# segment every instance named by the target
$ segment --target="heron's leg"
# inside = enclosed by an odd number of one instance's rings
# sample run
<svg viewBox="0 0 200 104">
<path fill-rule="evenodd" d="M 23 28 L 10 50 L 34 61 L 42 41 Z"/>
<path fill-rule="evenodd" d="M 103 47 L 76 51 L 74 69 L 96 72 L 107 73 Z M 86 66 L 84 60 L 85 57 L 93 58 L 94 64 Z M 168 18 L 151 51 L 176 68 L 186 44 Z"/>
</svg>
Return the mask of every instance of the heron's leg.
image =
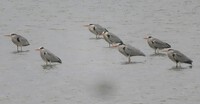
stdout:
<svg viewBox="0 0 200 104">
<path fill-rule="evenodd" d="M 22 51 L 22 46 L 20 46 L 21 48 L 21 53 Z"/>
<path fill-rule="evenodd" d="M 96 36 L 97 36 L 97 39 L 100 39 L 100 35 L 102 35 L 98 33 Z"/>
<path fill-rule="evenodd" d="M 19 52 L 18 48 L 18 44 L 17 47 L 17 52 Z"/>
<path fill-rule="evenodd" d="M 109 44 L 112 46 L 110 47 L 113 47 L 113 43 Z"/>
<path fill-rule="evenodd" d="M 155 49 L 155 55 L 157 53 L 157 49 Z"/>
<path fill-rule="evenodd" d="M 128 63 L 132 62 L 131 61 L 131 59 L 129 55 L 128 57 Z"/>
<path fill-rule="evenodd" d="M 181 67 L 181 63 L 179 61 L 178 63 L 179 67 Z"/>
<path fill-rule="evenodd" d="M 46 60 L 46 65 L 48 65 L 48 62 Z"/>
<path fill-rule="evenodd" d="M 178 66 L 178 62 L 176 62 L 176 69 Z"/>
<path fill-rule="evenodd" d="M 157 55 L 159 53 L 159 49 L 156 49 Z"/>
<path fill-rule="evenodd" d="M 98 33 L 96 36 L 96 39 L 98 39 Z"/>
</svg>

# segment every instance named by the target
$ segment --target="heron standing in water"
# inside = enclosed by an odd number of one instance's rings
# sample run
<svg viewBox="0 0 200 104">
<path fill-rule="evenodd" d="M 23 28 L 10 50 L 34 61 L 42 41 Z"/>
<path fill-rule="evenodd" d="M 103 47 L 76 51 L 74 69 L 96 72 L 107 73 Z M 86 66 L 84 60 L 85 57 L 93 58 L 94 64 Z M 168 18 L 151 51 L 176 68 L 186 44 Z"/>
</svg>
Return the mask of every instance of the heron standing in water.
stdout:
<svg viewBox="0 0 200 104">
<path fill-rule="evenodd" d="M 105 40 L 105 41 L 109 43 L 109 48 L 110 46 L 110 45 L 115 46 L 121 44 L 123 44 L 123 41 L 118 37 L 112 33 L 110 32 L 106 29 L 105 28 L 105 32 L 104 30 L 102 34 Z"/>
<path fill-rule="evenodd" d="M 61 59 L 52 53 L 48 50 L 43 47 L 39 47 L 41 48 L 36 49 L 36 51 L 40 51 L 40 55 L 42 59 L 46 62 L 46 64 L 47 66 L 49 61 L 50 65 L 53 61 L 54 62 L 62 63 Z"/>
<path fill-rule="evenodd" d="M 131 57 L 134 56 L 145 56 L 145 54 L 138 49 L 136 49 L 136 48 L 131 46 L 131 45 L 120 44 L 118 47 L 119 52 L 123 54 L 124 56 L 128 57 L 128 63 L 132 62 L 131 61 Z"/>
<path fill-rule="evenodd" d="M 101 26 L 98 24 L 88 24 L 90 25 L 85 25 L 83 26 L 88 27 L 89 31 L 94 34 L 96 35 L 96 39 L 97 39 L 101 36 L 99 35 L 102 35 L 103 31 L 105 31 L 105 28 Z"/>
<path fill-rule="evenodd" d="M 154 49 L 155 50 L 155 54 L 158 53 L 158 49 L 171 48 L 171 46 L 167 43 L 160 40 L 156 38 L 151 37 L 153 36 L 149 36 L 143 39 L 146 39 L 150 47 Z"/>
<path fill-rule="evenodd" d="M 18 35 L 14 33 L 10 35 L 6 35 L 4 36 L 11 37 L 12 42 L 17 46 L 17 52 L 19 52 L 18 46 L 19 47 L 21 48 L 20 52 L 21 51 L 22 52 L 22 48 L 23 46 L 27 46 L 30 45 L 27 39 L 20 35 Z"/>
<path fill-rule="evenodd" d="M 179 63 L 186 63 L 191 65 L 192 67 L 192 63 L 193 61 L 192 60 L 182 53 L 180 51 L 169 48 L 170 49 L 164 49 L 163 52 L 167 52 L 167 54 L 169 58 L 170 59 L 174 62 L 176 63 L 176 67 L 177 67 L 181 64 Z"/>
</svg>

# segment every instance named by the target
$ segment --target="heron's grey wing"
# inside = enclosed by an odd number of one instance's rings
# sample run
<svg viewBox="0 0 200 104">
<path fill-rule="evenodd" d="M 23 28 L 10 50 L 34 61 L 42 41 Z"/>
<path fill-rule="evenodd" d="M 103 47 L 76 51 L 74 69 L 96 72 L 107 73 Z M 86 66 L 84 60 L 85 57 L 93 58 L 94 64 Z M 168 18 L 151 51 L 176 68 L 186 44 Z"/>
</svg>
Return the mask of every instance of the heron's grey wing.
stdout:
<svg viewBox="0 0 200 104">
<path fill-rule="evenodd" d="M 155 47 L 160 48 L 170 48 L 171 46 L 167 43 L 155 38 L 152 40 L 152 43 Z"/>
<path fill-rule="evenodd" d="M 145 56 L 145 54 L 138 49 L 135 49 L 137 48 L 130 46 L 132 45 L 126 45 L 125 50 L 125 52 L 131 56 Z"/>
<path fill-rule="evenodd" d="M 61 59 L 49 51 L 47 49 L 45 52 L 45 56 L 48 61 L 53 62 L 57 62 L 62 63 Z"/>
<path fill-rule="evenodd" d="M 106 29 L 98 24 L 95 24 L 95 30 L 99 36 L 100 35 L 101 35 L 103 31 L 107 30 Z"/>
<path fill-rule="evenodd" d="M 175 61 L 180 61 L 180 62 L 192 64 L 192 60 L 186 56 L 182 53 L 176 50 L 175 49 L 172 55 L 174 57 Z"/>
<path fill-rule="evenodd" d="M 22 46 L 26 46 L 30 45 L 27 39 L 22 36 L 18 35 L 17 37 L 17 41 L 21 43 Z"/>
<path fill-rule="evenodd" d="M 99 29 L 103 29 L 103 27 L 102 26 L 98 24 L 94 24 L 95 27 Z"/>
<path fill-rule="evenodd" d="M 121 39 L 112 33 L 109 33 L 110 36 L 109 39 L 112 43 L 123 43 Z"/>
</svg>

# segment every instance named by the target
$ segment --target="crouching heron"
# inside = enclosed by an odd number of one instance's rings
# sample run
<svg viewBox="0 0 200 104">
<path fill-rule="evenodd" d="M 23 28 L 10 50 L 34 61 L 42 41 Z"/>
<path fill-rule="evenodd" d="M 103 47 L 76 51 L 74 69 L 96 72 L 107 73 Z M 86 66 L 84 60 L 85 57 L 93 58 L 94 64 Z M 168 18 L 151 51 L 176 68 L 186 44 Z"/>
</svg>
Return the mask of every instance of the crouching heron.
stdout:
<svg viewBox="0 0 200 104">
<path fill-rule="evenodd" d="M 163 52 L 167 52 L 167 54 L 169 58 L 170 59 L 174 62 L 176 63 L 176 67 L 180 66 L 178 64 L 182 63 L 186 63 L 191 65 L 192 67 L 192 63 L 193 61 L 192 60 L 182 53 L 180 51 L 169 48 L 170 49 L 163 49 Z"/>
<path fill-rule="evenodd" d="M 145 56 L 145 54 L 138 49 L 136 49 L 136 48 L 131 46 L 131 45 L 120 44 L 118 47 L 119 52 L 123 54 L 124 56 L 128 57 L 128 63 L 132 62 L 131 61 L 131 57 L 134 56 Z"/>
<path fill-rule="evenodd" d="M 47 66 L 49 62 L 51 64 L 53 62 L 62 63 L 61 59 L 52 53 L 48 50 L 43 47 L 39 47 L 41 48 L 36 49 L 36 51 L 40 51 L 40 55 L 42 59 L 46 62 L 46 64 Z"/>
<path fill-rule="evenodd" d="M 150 47 L 154 49 L 155 50 L 155 54 L 158 53 L 158 49 L 171 48 L 171 46 L 167 43 L 160 40 L 156 38 L 151 37 L 153 36 L 149 36 L 143 39 L 146 39 Z"/>
<path fill-rule="evenodd" d="M 83 26 L 88 27 L 89 31 L 94 34 L 96 35 L 96 39 L 98 39 L 101 34 L 102 36 L 102 32 L 105 31 L 105 28 L 101 26 L 98 24 L 88 24 L 90 25 L 85 25 Z"/>
<path fill-rule="evenodd" d="M 22 48 L 23 46 L 27 46 L 30 45 L 27 39 L 20 35 L 18 35 L 14 33 L 10 35 L 6 35 L 4 36 L 11 37 L 12 42 L 17 46 L 17 52 L 19 52 L 18 46 L 19 47 L 21 47 L 21 50 L 20 50 L 22 53 Z"/>
</svg>

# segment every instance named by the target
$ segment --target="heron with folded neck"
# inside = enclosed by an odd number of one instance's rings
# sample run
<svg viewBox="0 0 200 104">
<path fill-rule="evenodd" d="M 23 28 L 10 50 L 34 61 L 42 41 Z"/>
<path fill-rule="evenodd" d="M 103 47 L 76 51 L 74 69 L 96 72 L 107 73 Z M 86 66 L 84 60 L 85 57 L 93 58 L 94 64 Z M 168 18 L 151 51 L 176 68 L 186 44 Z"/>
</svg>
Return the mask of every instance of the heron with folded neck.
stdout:
<svg viewBox="0 0 200 104">
<path fill-rule="evenodd" d="M 105 28 L 98 24 L 88 24 L 90 25 L 85 25 L 83 26 L 88 27 L 89 31 L 94 34 L 96 35 L 96 39 L 99 39 L 102 34 L 103 31 L 105 31 Z"/>
<path fill-rule="evenodd" d="M 36 51 L 40 51 L 40 55 L 44 62 L 45 60 L 46 64 L 47 66 L 49 62 L 51 64 L 53 62 L 62 63 L 61 59 L 48 50 L 43 47 L 39 47 L 41 48 L 36 49 Z"/>
<path fill-rule="evenodd" d="M 165 48 L 171 48 L 171 44 L 170 46 L 169 44 L 158 39 L 151 36 L 149 36 L 143 39 L 146 39 L 148 44 L 149 44 L 149 46 L 155 50 L 155 54 L 160 53 L 157 51 Z"/>
<path fill-rule="evenodd" d="M 136 48 L 130 45 L 121 43 L 118 47 L 118 51 L 125 56 L 128 57 L 128 63 L 131 63 L 131 57 L 134 56 L 145 56 L 145 54 L 143 52 Z"/>
<path fill-rule="evenodd" d="M 179 51 L 174 49 L 168 48 L 170 49 L 164 49 L 161 51 L 166 52 L 167 52 L 167 54 L 170 60 L 171 60 L 176 63 L 176 67 L 179 67 L 180 65 L 180 63 L 184 63 L 189 64 L 192 66 L 192 63 L 193 61 L 185 55 Z"/>
<path fill-rule="evenodd" d="M 123 42 L 119 37 L 114 34 L 110 32 L 106 29 L 105 32 L 104 30 L 102 34 L 106 42 L 108 42 L 109 46 L 110 48 L 110 46 L 115 47 L 120 44 L 123 44 Z"/>
<path fill-rule="evenodd" d="M 12 42 L 17 46 L 17 52 L 21 52 L 20 51 L 22 52 L 22 48 L 23 46 L 27 46 L 30 45 L 27 39 L 20 35 L 14 33 L 10 35 L 6 35 L 4 36 L 10 37 Z M 21 50 L 19 51 L 18 47 L 19 48 L 20 46 Z"/>
</svg>

